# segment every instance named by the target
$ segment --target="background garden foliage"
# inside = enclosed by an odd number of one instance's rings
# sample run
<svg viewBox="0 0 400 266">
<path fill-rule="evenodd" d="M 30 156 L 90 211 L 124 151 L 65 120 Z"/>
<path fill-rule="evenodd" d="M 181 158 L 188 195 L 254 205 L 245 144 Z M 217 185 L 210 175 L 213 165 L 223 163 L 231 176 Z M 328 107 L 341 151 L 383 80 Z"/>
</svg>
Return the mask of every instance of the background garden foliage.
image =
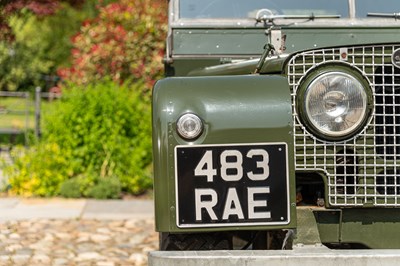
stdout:
<svg viewBox="0 0 400 266">
<path fill-rule="evenodd" d="M 14 164 L 5 169 L 9 177 L 10 193 L 24 195 L 79 197 L 112 198 L 120 197 L 122 193 L 141 194 L 152 186 L 151 127 L 150 90 L 156 79 L 162 76 L 162 61 L 166 31 L 166 0 L 122 0 L 104 2 L 96 7 L 94 17 L 85 20 L 80 17 L 86 1 L 75 1 L 73 6 L 67 1 L 60 2 L 52 15 L 40 16 L 26 9 L 8 17 L 7 24 L 10 28 L 12 37 L 7 41 L 0 41 L 0 75 L 7 72 L 8 77 L 1 80 L 0 87 L 4 90 L 22 90 L 41 83 L 40 75 L 58 75 L 62 78 L 62 98 L 47 106 L 43 118 L 43 137 L 28 148 L 13 149 Z M 79 30 L 72 35 L 76 22 L 82 23 Z M 9 62 L 13 56 L 23 63 Z M 72 24 L 64 28 L 58 28 L 63 24 L 68 24 L 68 18 Z M 70 47 L 68 56 L 62 48 Z M 53 31 L 58 38 L 50 37 Z M 37 32 L 40 23 L 41 33 Z"/>
<path fill-rule="evenodd" d="M 21 195 L 55 196 L 59 194 L 70 197 L 75 196 L 102 197 L 98 191 L 109 186 L 111 190 L 115 190 L 116 194 L 107 197 L 118 197 L 121 190 L 135 194 L 140 193 L 151 187 L 152 182 L 149 169 L 151 164 L 151 128 L 149 108 L 138 90 L 141 84 L 134 85 L 126 84 L 119 85 L 112 81 L 100 81 L 95 84 L 87 85 L 83 91 L 80 86 L 72 85 L 66 89 L 61 99 L 52 106 L 45 116 L 44 136 L 41 141 L 16 159 L 16 164 L 8 169 L 12 191 Z"/>
<path fill-rule="evenodd" d="M 105 76 L 109 76 L 115 81 L 120 82 L 129 79 L 134 81 L 141 80 L 145 82 L 144 93 L 149 94 L 150 89 L 155 81 L 162 76 L 163 67 L 161 63 L 164 53 L 164 45 L 167 28 L 167 14 L 166 1 L 140 0 L 121 0 L 99 9 L 99 15 L 94 19 L 85 21 L 79 33 L 72 38 L 73 45 L 72 54 L 72 67 L 58 70 L 60 76 L 77 84 L 84 84 L 102 79 Z"/>
<path fill-rule="evenodd" d="M 0 1 L 0 89 L 9 91 L 22 90 L 33 90 L 36 85 L 46 89 L 46 76 L 52 76 L 56 74 L 58 68 L 62 66 L 66 66 L 70 64 L 70 52 L 72 45 L 70 39 L 79 29 L 82 22 L 86 18 L 96 15 L 96 0 L 67 0 L 63 1 L 51 0 L 19 0 L 7 1 Z"/>
</svg>

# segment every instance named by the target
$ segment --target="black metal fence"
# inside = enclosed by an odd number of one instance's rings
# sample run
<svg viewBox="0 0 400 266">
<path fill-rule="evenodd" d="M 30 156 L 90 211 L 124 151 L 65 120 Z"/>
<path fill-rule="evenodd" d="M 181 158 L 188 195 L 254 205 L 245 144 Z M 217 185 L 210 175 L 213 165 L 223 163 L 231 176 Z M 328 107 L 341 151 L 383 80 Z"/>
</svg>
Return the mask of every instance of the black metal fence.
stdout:
<svg viewBox="0 0 400 266">
<path fill-rule="evenodd" d="M 49 102 L 60 97 L 60 94 L 55 93 L 41 92 L 41 88 L 37 87 L 34 93 L 26 92 L 12 92 L 0 91 L 0 148 L 4 149 L 8 149 L 14 145 L 21 144 L 28 146 L 32 135 L 37 138 L 40 138 L 41 134 L 41 115 L 43 111 L 43 101 Z"/>
<path fill-rule="evenodd" d="M 35 119 L 31 114 L 32 108 L 31 104 L 32 102 L 30 93 L 26 92 L 8 92 L 0 91 L 0 142 L 3 146 L 7 145 L 11 145 L 17 142 L 21 142 L 21 136 L 26 145 L 28 141 L 28 132 L 33 122 L 29 120 Z"/>
</svg>

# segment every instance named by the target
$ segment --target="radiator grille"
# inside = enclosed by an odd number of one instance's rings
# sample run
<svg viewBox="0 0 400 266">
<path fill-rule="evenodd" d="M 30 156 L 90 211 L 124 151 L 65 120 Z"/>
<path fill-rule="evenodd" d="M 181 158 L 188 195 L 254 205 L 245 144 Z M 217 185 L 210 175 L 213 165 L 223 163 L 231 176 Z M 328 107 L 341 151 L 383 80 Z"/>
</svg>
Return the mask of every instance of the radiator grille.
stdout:
<svg viewBox="0 0 400 266">
<path fill-rule="evenodd" d="M 291 88 L 294 124 L 295 162 L 296 171 L 313 172 L 318 172 L 326 178 L 328 199 L 331 206 L 357 206 L 374 207 L 383 206 L 393 207 L 400 206 L 400 70 L 391 64 L 391 56 L 400 45 L 380 45 L 378 46 L 370 46 L 324 49 L 309 51 L 297 54 L 289 61 L 287 70 L 289 84 Z M 325 142 L 314 137 L 301 123 L 296 110 L 296 99 L 301 79 L 321 63 L 344 62 L 364 75 L 370 84 L 374 103 L 373 111 L 367 127 L 356 136 L 349 140 L 338 142 Z M 341 57 L 342 52 L 347 50 L 347 56 Z"/>
</svg>

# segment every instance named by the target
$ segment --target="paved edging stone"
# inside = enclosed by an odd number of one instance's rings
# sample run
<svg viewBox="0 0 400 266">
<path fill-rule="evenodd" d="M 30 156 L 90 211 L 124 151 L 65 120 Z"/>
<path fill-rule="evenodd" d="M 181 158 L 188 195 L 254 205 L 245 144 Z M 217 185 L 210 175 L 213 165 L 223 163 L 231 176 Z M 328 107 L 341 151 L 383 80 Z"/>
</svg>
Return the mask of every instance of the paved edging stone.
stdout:
<svg viewBox="0 0 400 266">
<path fill-rule="evenodd" d="M 48 219 L 75 219 L 79 218 L 88 219 L 96 219 L 117 220 L 126 219 L 147 218 L 154 217 L 154 209 L 152 200 L 98 200 L 76 199 L 68 199 L 54 198 L 48 199 L 34 198 L 30 199 L 18 198 L 0 198 L 0 222 L 33 219 L 37 218 Z"/>
</svg>

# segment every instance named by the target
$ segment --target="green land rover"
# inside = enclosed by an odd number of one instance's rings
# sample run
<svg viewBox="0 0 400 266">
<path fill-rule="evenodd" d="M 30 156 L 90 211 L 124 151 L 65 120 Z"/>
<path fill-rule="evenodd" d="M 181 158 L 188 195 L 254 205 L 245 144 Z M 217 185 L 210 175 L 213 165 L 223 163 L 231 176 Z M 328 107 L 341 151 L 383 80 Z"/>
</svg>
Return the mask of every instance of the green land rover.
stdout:
<svg viewBox="0 0 400 266">
<path fill-rule="evenodd" d="M 169 0 L 169 30 L 167 40 L 165 62 L 166 78 L 157 82 L 153 91 L 153 113 L 154 183 L 156 228 L 160 233 L 160 250 L 271 249 L 289 249 L 297 245 L 323 245 L 330 248 L 400 248 L 400 12 L 399 0 Z"/>
</svg>

